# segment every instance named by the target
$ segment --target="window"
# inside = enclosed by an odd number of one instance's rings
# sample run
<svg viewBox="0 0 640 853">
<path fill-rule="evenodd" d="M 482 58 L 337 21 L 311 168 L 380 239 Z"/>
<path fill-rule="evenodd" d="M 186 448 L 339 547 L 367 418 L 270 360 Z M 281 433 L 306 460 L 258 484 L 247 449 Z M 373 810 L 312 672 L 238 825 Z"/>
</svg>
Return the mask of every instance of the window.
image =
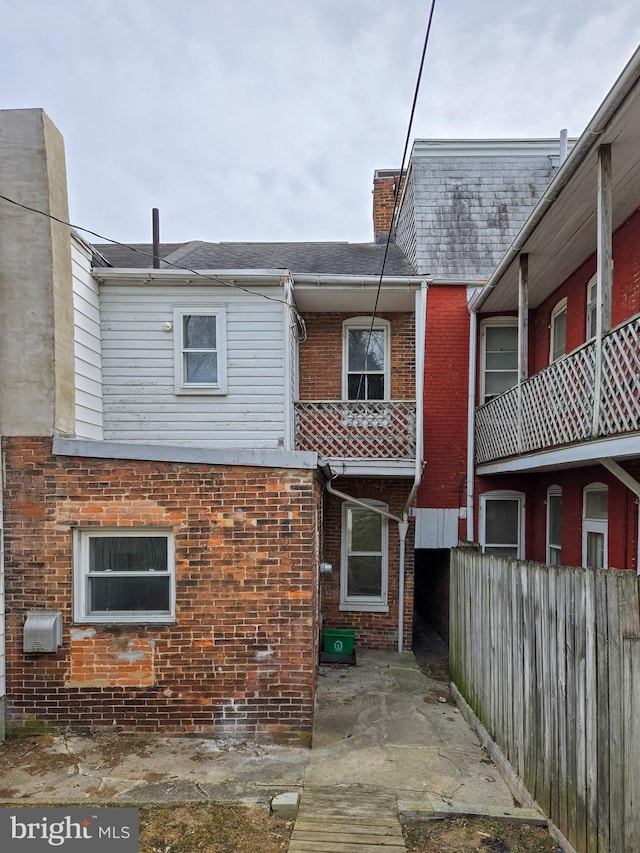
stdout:
<svg viewBox="0 0 640 853">
<path fill-rule="evenodd" d="M 552 363 L 565 355 L 566 351 L 566 334 L 567 312 L 567 299 L 563 298 L 554 308 L 551 315 L 550 330 L 550 363 Z"/>
<path fill-rule="evenodd" d="M 562 520 L 562 489 L 558 486 L 550 486 L 547 492 L 547 563 L 550 565 L 561 565 L 561 542 Z"/>
<path fill-rule="evenodd" d="M 222 308 L 208 309 L 174 309 L 175 370 L 176 393 L 201 394 L 226 394 L 226 311 Z"/>
<path fill-rule="evenodd" d="M 586 340 L 588 341 L 595 337 L 596 333 L 597 311 L 597 277 L 595 274 L 590 280 L 587 285 L 586 312 Z"/>
<path fill-rule="evenodd" d="M 525 505 L 524 494 L 517 492 L 505 492 L 487 493 L 480 495 L 480 532 L 481 544 L 483 552 L 516 559 L 524 559 L 524 509 Z"/>
<path fill-rule="evenodd" d="M 174 563 L 172 534 L 166 531 L 147 529 L 118 529 L 92 528 L 74 531 L 75 591 L 75 619 L 79 621 L 100 622 L 136 622 L 165 621 L 174 617 Z"/>
<path fill-rule="evenodd" d="M 508 390 L 517 384 L 518 376 L 518 331 L 515 318 L 493 318 L 489 321 L 483 322 L 481 332 L 481 356 L 482 360 L 481 379 L 481 402 L 485 403 Z"/>
<path fill-rule="evenodd" d="M 387 599 L 387 563 L 388 519 L 378 512 L 370 510 L 360 504 L 344 503 L 343 507 L 342 528 L 341 593 L 340 610 L 363 610 L 388 612 Z M 386 511 L 387 505 L 375 501 L 366 501 L 371 506 Z"/>
<path fill-rule="evenodd" d="M 343 351 L 344 374 L 343 379 L 343 395 L 346 400 L 382 400 L 389 398 L 389 354 L 390 326 L 388 322 L 377 320 L 371 328 L 371 318 L 352 318 L 344 324 Z"/>
<path fill-rule="evenodd" d="M 583 529 L 582 560 L 584 568 L 608 568 L 608 487 L 601 483 L 593 483 L 584 488 L 583 495 Z"/>
</svg>

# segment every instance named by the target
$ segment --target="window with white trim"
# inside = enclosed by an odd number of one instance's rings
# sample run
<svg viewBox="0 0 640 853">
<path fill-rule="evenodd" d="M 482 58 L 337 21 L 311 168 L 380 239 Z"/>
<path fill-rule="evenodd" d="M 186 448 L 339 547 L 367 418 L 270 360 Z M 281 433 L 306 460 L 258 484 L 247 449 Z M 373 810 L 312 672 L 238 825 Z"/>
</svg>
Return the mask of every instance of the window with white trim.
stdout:
<svg viewBox="0 0 640 853">
<path fill-rule="evenodd" d="M 389 398 L 390 349 L 390 322 L 377 319 L 372 326 L 371 317 L 362 317 L 348 319 L 343 325 L 343 400 L 384 400 Z"/>
<path fill-rule="evenodd" d="M 597 275 L 594 275 L 587 284 L 586 311 L 586 342 L 595 337 L 596 333 L 597 313 Z"/>
<path fill-rule="evenodd" d="M 226 363 L 226 310 L 221 307 L 214 309 L 210 308 L 174 308 L 174 353 L 176 394 L 225 394 L 227 390 Z"/>
<path fill-rule="evenodd" d="M 481 322 L 481 351 L 480 394 L 481 402 L 485 403 L 514 387 L 518 380 L 518 331 L 516 318 L 510 317 L 496 317 Z"/>
<path fill-rule="evenodd" d="M 582 551 L 582 563 L 585 568 L 608 568 L 608 487 L 602 483 L 591 483 L 583 489 L 583 528 Z"/>
<path fill-rule="evenodd" d="M 552 312 L 550 323 L 550 351 L 549 362 L 551 363 L 563 357 L 566 353 L 566 335 L 567 313 L 567 298 L 565 297 L 557 303 Z"/>
<path fill-rule="evenodd" d="M 562 549 L 561 544 L 562 522 L 562 490 L 560 486 L 553 485 L 548 488 L 547 493 L 547 563 L 550 565 L 561 565 L 561 561 Z"/>
<path fill-rule="evenodd" d="M 76 621 L 95 622 L 165 622 L 174 618 L 174 549 L 172 533 L 164 530 L 141 528 L 131 529 L 87 528 L 74 530 L 74 600 Z"/>
<path fill-rule="evenodd" d="M 388 612 L 388 517 L 359 504 L 346 502 L 342 508 L 342 546 L 340 610 L 360 610 Z M 388 512 L 387 505 L 377 501 L 364 501 L 370 506 Z"/>
<path fill-rule="evenodd" d="M 480 542 L 483 552 L 515 559 L 524 559 L 524 520 L 525 498 L 524 493 L 508 491 L 497 491 L 480 494 Z"/>
</svg>

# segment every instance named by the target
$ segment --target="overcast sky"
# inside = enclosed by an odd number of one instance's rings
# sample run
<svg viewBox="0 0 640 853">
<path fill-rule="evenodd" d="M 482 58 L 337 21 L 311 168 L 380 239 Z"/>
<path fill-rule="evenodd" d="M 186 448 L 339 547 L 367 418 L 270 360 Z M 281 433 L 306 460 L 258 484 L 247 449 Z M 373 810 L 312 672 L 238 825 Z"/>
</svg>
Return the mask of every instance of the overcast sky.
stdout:
<svg viewBox="0 0 640 853">
<path fill-rule="evenodd" d="M 160 207 L 162 241 L 211 240 L 334 240 L 367 241 L 372 239 L 371 190 L 374 169 L 400 165 L 431 0 L 0 0 L 0 108 L 43 107 L 65 137 L 71 221 L 123 242 L 150 241 L 151 207 Z M 580 134 L 640 41 L 637 0 L 437 0 L 412 138 L 555 137 L 564 126 L 572 137 Z"/>
</svg>

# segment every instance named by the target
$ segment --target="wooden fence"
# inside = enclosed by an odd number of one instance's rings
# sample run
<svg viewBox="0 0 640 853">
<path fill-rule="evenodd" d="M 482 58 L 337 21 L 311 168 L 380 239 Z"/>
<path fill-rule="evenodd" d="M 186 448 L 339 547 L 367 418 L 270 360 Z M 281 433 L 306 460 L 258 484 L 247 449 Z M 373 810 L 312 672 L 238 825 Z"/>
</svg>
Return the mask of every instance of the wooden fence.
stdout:
<svg viewBox="0 0 640 853">
<path fill-rule="evenodd" d="M 459 691 L 545 814 L 579 853 L 638 853 L 640 849 L 640 615 L 639 578 L 632 572 L 552 567 L 483 555 L 475 549 L 458 548 L 452 550 L 450 642 L 451 676 Z"/>
</svg>

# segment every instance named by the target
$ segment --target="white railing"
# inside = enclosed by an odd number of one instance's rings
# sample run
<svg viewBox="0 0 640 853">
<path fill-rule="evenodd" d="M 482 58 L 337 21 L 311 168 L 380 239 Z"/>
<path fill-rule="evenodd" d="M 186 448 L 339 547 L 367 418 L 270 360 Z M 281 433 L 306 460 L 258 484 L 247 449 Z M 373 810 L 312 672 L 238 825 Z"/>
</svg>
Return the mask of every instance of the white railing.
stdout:
<svg viewBox="0 0 640 853">
<path fill-rule="evenodd" d="M 416 405 L 414 401 L 300 401 L 295 403 L 295 442 L 297 450 L 309 450 L 317 452 L 327 459 L 414 459 L 416 452 Z"/>
<path fill-rule="evenodd" d="M 476 463 L 480 463 L 551 447 L 583 441 L 587 439 L 640 431 L 640 316 L 605 335 L 602 342 L 602 368 L 599 398 L 595 399 L 596 375 L 596 351 L 594 342 L 589 343 L 476 410 L 475 425 Z"/>
</svg>

